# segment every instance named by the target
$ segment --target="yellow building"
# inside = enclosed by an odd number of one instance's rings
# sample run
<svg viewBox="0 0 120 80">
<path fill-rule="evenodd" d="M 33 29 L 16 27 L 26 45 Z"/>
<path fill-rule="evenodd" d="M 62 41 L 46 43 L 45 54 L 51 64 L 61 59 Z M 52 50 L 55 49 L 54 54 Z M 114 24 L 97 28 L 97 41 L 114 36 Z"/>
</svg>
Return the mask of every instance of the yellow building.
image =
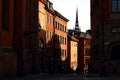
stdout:
<svg viewBox="0 0 120 80">
<path fill-rule="evenodd" d="M 77 55 L 78 57 L 77 52 L 77 46 L 78 46 L 77 42 L 73 41 L 71 41 L 71 54 L 70 59 L 71 57 L 70 61 L 70 65 L 73 70 L 76 70 L 77 68 L 77 64 L 78 66 L 77 61 Z"/>
<path fill-rule="evenodd" d="M 78 63 L 78 40 L 73 36 L 68 35 L 68 54 L 69 56 L 70 68 L 75 71 L 77 69 Z"/>
<path fill-rule="evenodd" d="M 40 56 L 40 63 L 38 63 L 42 66 L 40 67 L 43 72 L 45 69 L 45 59 L 44 54 L 45 56 L 44 52 L 45 54 L 45 50 L 46 36 L 46 11 L 45 7 L 47 4 L 45 0 L 38 0 L 38 23 L 40 30 L 38 37 L 39 39 L 39 53 L 38 53 Z"/>
<path fill-rule="evenodd" d="M 41 29 L 46 30 L 46 23 L 45 25 L 46 21 L 46 12 L 45 8 L 46 2 L 43 0 L 39 0 L 38 3 L 38 12 L 39 10 L 38 15 L 39 15 L 38 20 L 40 22 L 38 22 L 41 27 Z"/>
</svg>

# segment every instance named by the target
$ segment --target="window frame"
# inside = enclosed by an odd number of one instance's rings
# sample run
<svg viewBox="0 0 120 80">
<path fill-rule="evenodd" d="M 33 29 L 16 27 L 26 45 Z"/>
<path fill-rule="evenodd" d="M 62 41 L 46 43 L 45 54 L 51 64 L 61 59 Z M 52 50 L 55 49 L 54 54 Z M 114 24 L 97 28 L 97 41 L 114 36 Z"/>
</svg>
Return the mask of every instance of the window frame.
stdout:
<svg viewBox="0 0 120 80">
<path fill-rule="evenodd" d="M 116 0 L 116 4 L 114 1 L 115 0 L 111 0 L 111 12 L 114 13 L 120 13 L 120 0 Z M 116 10 L 115 12 L 113 8 L 116 8 Z M 114 3 L 113 4 L 113 2 L 114 2 Z"/>
<path fill-rule="evenodd" d="M 120 33 L 120 26 L 117 24 L 116 24 L 111 28 L 111 32 L 114 33 Z"/>
</svg>

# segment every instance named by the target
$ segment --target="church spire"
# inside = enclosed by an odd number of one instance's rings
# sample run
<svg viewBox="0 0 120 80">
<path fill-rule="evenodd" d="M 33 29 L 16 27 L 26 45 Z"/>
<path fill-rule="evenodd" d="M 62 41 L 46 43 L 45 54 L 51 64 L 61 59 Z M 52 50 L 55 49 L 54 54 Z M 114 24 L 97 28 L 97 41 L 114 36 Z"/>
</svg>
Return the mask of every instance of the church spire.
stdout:
<svg viewBox="0 0 120 80">
<path fill-rule="evenodd" d="M 78 15 L 78 8 L 77 6 L 76 13 L 76 19 L 75 26 L 75 30 L 80 32 L 81 31 L 79 27 Z"/>
</svg>

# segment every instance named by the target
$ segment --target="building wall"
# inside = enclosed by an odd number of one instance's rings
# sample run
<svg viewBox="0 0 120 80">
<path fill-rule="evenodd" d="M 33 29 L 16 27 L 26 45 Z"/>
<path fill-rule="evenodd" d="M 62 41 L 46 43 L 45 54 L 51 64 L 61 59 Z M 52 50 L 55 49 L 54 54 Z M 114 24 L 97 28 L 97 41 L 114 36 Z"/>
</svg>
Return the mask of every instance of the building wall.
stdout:
<svg viewBox="0 0 120 80">
<path fill-rule="evenodd" d="M 92 43 L 92 57 L 93 65 L 95 66 L 93 70 L 95 72 L 100 72 L 101 69 L 104 64 L 106 67 L 106 71 L 111 74 L 112 73 L 119 73 L 120 71 L 118 68 L 117 71 L 114 71 L 115 67 L 117 68 L 116 64 L 120 64 L 119 63 L 120 60 L 116 58 L 116 59 L 113 60 L 112 57 L 112 52 L 113 54 L 117 53 L 115 51 L 113 53 L 112 50 L 113 46 L 119 45 L 119 42 L 120 38 L 118 37 L 120 32 L 118 30 L 117 32 L 115 31 L 119 29 L 119 25 L 120 25 L 119 23 L 120 15 L 116 12 L 112 12 L 112 0 L 100 1 L 98 1 L 98 3 L 95 3 L 94 0 L 90 0 L 94 2 L 92 3 L 91 4 L 91 20 L 92 36 L 93 36 Z M 94 8 L 96 7 L 93 7 L 97 4 L 97 9 Z M 96 16 L 98 15 L 100 17 L 96 18 Z M 109 68 L 110 65 L 113 68 Z M 117 54 L 116 54 L 116 56 L 120 56 Z M 98 20 L 94 20 L 95 18 Z M 119 48 L 120 50 L 120 47 L 118 47 Z M 117 26 L 118 28 L 116 28 Z M 99 71 L 98 69 L 99 67 Z"/>
<path fill-rule="evenodd" d="M 3 14 L 2 15 L 3 9 L 1 4 L 1 11 L 2 9 L 1 14 L 1 26 L 2 26 L 1 29 L 0 33 L 1 35 L 1 44 L 0 42 L 1 46 L 5 45 L 3 46 L 10 47 L 12 45 L 13 39 L 13 32 L 12 34 L 13 30 L 14 21 L 13 23 L 14 17 L 14 0 L 10 1 L 12 2 L 8 2 L 9 6 L 7 6 L 8 10 L 8 12 L 4 11 L 7 13 L 3 13 Z M 4 14 L 3 18 L 4 16 L 4 19 L 6 15 L 10 15 L 12 16 L 8 16 L 8 20 L 4 22 L 8 23 L 8 24 L 7 27 L 8 25 L 8 30 L 4 29 L 5 26 L 7 26 L 2 23 L 3 20 L 2 19 L 3 19 L 2 16 Z M 2 0 L 1 3 L 2 4 Z M 2 24 L 3 24 L 4 25 L 2 25 Z M 9 38 L 9 39 L 8 40 L 8 38 Z"/>
<path fill-rule="evenodd" d="M 39 18 L 39 23 L 41 27 L 41 29 L 46 30 L 46 14 L 45 5 L 46 7 L 45 3 L 44 3 L 40 0 L 38 2 L 39 8 L 38 6 L 39 10 L 38 8 L 39 12 L 38 15 L 39 13 L 39 17 L 38 20 Z"/>
<path fill-rule="evenodd" d="M 12 75 L 16 75 L 18 74 L 23 75 L 31 72 L 35 70 L 32 69 L 37 69 L 36 66 L 36 58 L 35 58 L 37 51 L 38 44 L 37 34 L 36 34 L 38 30 L 37 29 L 38 22 L 35 21 L 38 21 L 38 2 L 35 0 L 33 0 L 31 1 L 32 5 L 30 5 L 30 1 L 28 0 L 16 0 L 18 1 L 12 0 L 8 0 L 7 2 L 5 1 L 5 4 L 9 4 L 4 6 L 6 8 L 2 8 L 3 4 L 4 3 L 1 2 L 5 0 L 2 0 L 0 2 L 0 4 L 2 4 L 0 7 L 0 27 L 1 25 L 0 32 L 0 53 L 1 51 L 0 58 L 1 56 L 0 63 L 0 74 L 1 76 L 5 76 L 8 75 L 8 76 Z M 7 19 L 5 19 L 6 15 L 8 16 Z M 32 29 L 30 31 L 30 25 Z M 33 53 L 34 53 L 34 55 L 30 54 Z M 6 11 L 7 11 L 9 12 L 6 13 Z M 4 11 L 5 13 L 3 14 Z M 31 38 L 30 36 L 31 34 Z M 34 39 L 34 43 L 33 41 Z M 5 10 L 2 10 L 3 9 Z"/>
<path fill-rule="evenodd" d="M 55 28 L 55 33 L 56 35 L 59 36 L 58 40 L 59 39 L 60 42 L 60 48 L 61 48 L 61 50 L 64 50 L 64 56 L 61 56 L 61 60 L 63 60 L 64 61 L 66 58 L 67 57 L 67 34 L 66 31 L 65 31 L 66 29 L 65 28 L 67 28 L 67 21 L 65 21 L 59 17 L 57 16 L 55 17 L 55 22 L 57 22 L 59 25 Z M 64 25 L 64 30 L 60 30 L 60 29 L 62 26 L 60 26 L 60 23 L 61 25 Z M 63 40 L 62 38 L 64 38 Z M 61 37 L 63 37 L 61 38 Z M 59 26 L 59 27 L 58 26 Z M 63 42 L 62 42 L 63 41 Z"/>
<path fill-rule="evenodd" d="M 14 46 L 17 53 L 17 71 L 19 75 L 23 74 L 35 72 L 37 71 L 38 67 L 37 67 L 38 65 L 36 60 L 38 59 L 36 58 L 35 58 L 38 54 L 37 55 L 38 49 L 38 30 L 39 32 L 38 27 L 38 1 L 36 0 L 30 0 L 32 1 L 26 0 L 22 0 L 24 1 L 15 1 L 15 7 L 16 5 L 15 12 L 15 23 L 14 27 L 15 25 L 14 32 L 14 41 L 15 39 Z M 18 15 L 22 14 L 21 15 L 21 16 Z M 21 6 L 22 4 L 22 8 Z"/>
<path fill-rule="evenodd" d="M 53 24 L 46 23 L 46 14 L 54 18 L 53 13 L 49 12 L 47 14 L 45 7 L 47 4 L 42 0 L 16 0 L 11 0 L 7 1 L 8 6 L 4 8 L 9 8 L 8 9 L 8 13 L 5 13 L 9 15 L 8 19 L 6 19 L 6 22 L 7 26 L 2 26 L 4 21 L 3 20 L 5 16 L 3 16 L 2 2 L 3 1 L 5 1 L 6 0 L 2 0 L 1 2 L 0 0 L 0 27 L 1 25 L 0 32 L 0 58 L 0 75 L 21 75 L 28 74 L 36 72 L 39 72 L 45 68 L 44 66 L 46 66 L 45 59 L 47 57 L 47 52 L 46 45 L 50 39 L 50 38 L 46 40 L 46 30 L 48 30 L 52 34 L 48 36 L 52 38 L 52 36 L 53 32 L 63 38 L 64 36 L 64 42 L 62 42 L 62 39 L 58 38 L 58 39 L 60 43 L 60 53 L 62 49 L 63 51 L 64 49 L 65 56 L 63 56 L 59 55 L 60 59 L 64 61 L 66 59 L 67 53 L 67 36 L 66 31 L 67 25 L 67 21 L 57 16 L 56 15 L 56 19 L 53 19 L 53 23 L 55 20 L 59 22 L 63 25 L 64 25 L 65 30 L 63 31 L 58 29 L 54 30 L 53 29 Z M 39 4 L 39 9 L 38 7 Z M 5 10 L 7 9 L 3 9 Z M 40 8 L 40 12 L 39 10 Z M 56 47 L 58 47 L 57 45 Z M 45 52 L 46 54 L 44 54 Z M 50 56 L 49 58 L 51 58 Z M 53 48 L 53 45 L 52 46 Z"/>
<path fill-rule="evenodd" d="M 84 72 L 85 74 L 89 72 L 88 71 L 90 63 L 90 58 L 91 48 L 90 43 L 91 39 L 87 39 L 87 37 L 84 41 Z"/>
<path fill-rule="evenodd" d="M 8 1 L 9 6 L 7 6 L 8 10 L 7 11 L 9 12 L 3 13 L 3 3 L 2 5 L 3 0 L 1 0 L 0 3 L 1 4 L 0 7 L 0 27 L 1 25 L 0 32 L 0 58 L 1 56 L 0 61 L 0 74 L 1 76 L 6 75 L 15 75 L 17 70 L 17 66 L 16 63 L 17 59 L 16 58 L 16 54 L 14 50 L 13 49 L 13 33 L 14 19 L 14 0 L 11 0 L 11 2 Z M 8 22 L 8 26 L 7 24 L 8 30 L 4 29 L 4 28 L 6 24 L 4 26 L 3 22 L 5 23 Z M 11 15 L 9 16 L 7 22 L 5 19 L 3 20 L 4 17 L 5 18 L 6 15 Z"/>
<path fill-rule="evenodd" d="M 45 41 L 46 49 L 46 57 L 47 57 L 45 61 L 46 64 L 47 62 L 46 67 L 47 72 L 48 71 L 52 71 L 51 70 L 53 66 L 52 66 L 54 61 L 53 60 L 55 59 L 52 59 L 53 57 L 54 52 L 53 54 L 53 49 L 54 45 L 53 47 L 54 35 L 54 10 L 52 9 L 51 11 L 52 6 L 50 9 L 50 6 L 49 8 L 47 4 L 46 13 L 46 43 Z M 50 2 L 49 3 L 50 5 Z"/>
<path fill-rule="evenodd" d="M 77 69 L 79 73 L 83 73 L 84 71 L 84 38 L 79 38 L 78 49 L 78 69 Z"/>
<path fill-rule="evenodd" d="M 39 23 L 41 30 L 39 33 L 39 39 L 42 39 L 45 45 L 46 39 L 46 12 L 45 5 L 46 7 L 46 2 L 42 1 L 44 0 L 39 0 L 38 3 L 39 7 L 38 12 L 38 17 Z"/>
<path fill-rule="evenodd" d="M 46 44 L 50 44 L 49 43 L 52 39 L 54 27 L 53 20 L 54 22 L 54 17 L 52 13 L 48 12 L 47 11 L 46 17 L 47 15 L 46 19 L 49 21 L 46 21 Z"/>
<path fill-rule="evenodd" d="M 46 9 L 45 8 L 47 4 L 46 3 L 44 0 L 38 0 L 38 21 L 40 30 L 38 34 L 39 44 L 39 56 L 40 54 L 38 61 L 39 59 L 40 67 L 40 71 L 43 71 L 44 73 L 45 69 L 45 51 L 46 37 Z"/>
<path fill-rule="evenodd" d="M 78 42 L 74 41 L 71 40 L 70 43 L 70 48 L 71 46 L 70 51 L 70 64 L 71 70 L 72 68 L 75 72 L 76 71 L 78 64 Z"/>
<path fill-rule="evenodd" d="M 79 45 L 78 49 L 79 47 L 78 61 L 78 72 L 82 73 L 83 74 L 87 74 L 88 72 L 90 61 L 91 54 L 90 56 L 91 50 L 91 44 L 90 46 L 91 41 L 91 37 L 88 38 L 86 37 L 91 35 L 89 34 L 84 33 L 85 36 L 80 38 L 79 39 Z"/>
</svg>

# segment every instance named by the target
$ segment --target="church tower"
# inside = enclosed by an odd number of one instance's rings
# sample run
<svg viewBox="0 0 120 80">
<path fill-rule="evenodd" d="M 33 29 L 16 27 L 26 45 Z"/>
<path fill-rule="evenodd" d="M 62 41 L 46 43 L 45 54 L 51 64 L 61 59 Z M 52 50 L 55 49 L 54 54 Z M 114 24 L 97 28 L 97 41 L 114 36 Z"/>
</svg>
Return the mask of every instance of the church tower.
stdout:
<svg viewBox="0 0 120 80">
<path fill-rule="evenodd" d="M 76 18 L 75 27 L 75 31 L 81 32 L 80 28 L 79 27 L 78 14 L 78 7 L 76 10 Z"/>
</svg>

